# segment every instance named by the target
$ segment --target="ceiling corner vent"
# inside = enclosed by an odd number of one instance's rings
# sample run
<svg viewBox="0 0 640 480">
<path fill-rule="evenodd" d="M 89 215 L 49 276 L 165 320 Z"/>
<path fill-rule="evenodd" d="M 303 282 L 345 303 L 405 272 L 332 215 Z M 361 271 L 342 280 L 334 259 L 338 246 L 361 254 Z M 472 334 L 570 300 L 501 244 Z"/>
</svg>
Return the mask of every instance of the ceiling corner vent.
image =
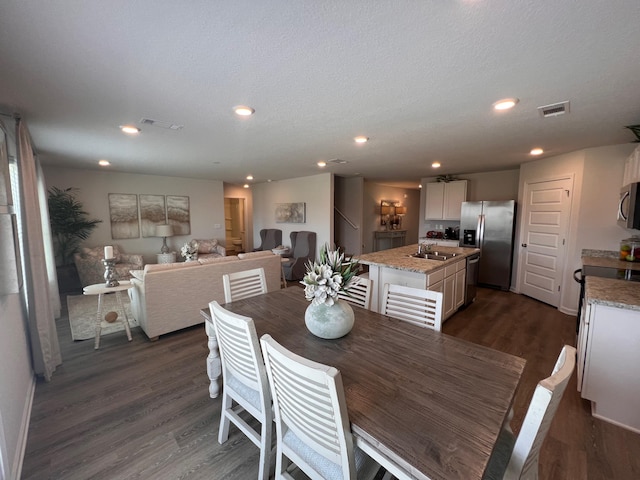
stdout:
<svg viewBox="0 0 640 480">
<path fill-rule="evenodd" d="M 153 126 L 166 129 L 175 130 L 180 130 L 184 128 L 184 125 L 173 124 L 173 123 L 155 120 L 147 118 L 143 118 L 140 120 L 140 124 Z"/>
<path fill-rule="evenodd" d="M 568 113 L 569 113 L 570 109 L 570 101 L 565 101 L 561 102 L 544 106 L 541 106 L 537 108 L 540 114 L 543 118 L 554 117 Z"/>
<path fill-rule="evenodd" d="M 341 159 L 338 158 L 330 160 L 329 159 L 328 163 L 339 164 L 347 164 L 348 162 L 348 161 Z"/>
</svg>

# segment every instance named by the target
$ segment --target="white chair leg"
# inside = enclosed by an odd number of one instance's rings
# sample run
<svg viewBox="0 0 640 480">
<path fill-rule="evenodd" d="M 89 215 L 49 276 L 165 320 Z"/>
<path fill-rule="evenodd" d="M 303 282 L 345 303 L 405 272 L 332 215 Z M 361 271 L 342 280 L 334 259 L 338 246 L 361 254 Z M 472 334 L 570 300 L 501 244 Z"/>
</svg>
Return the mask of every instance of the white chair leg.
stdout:
<svg viewBox="0 0 640 480">
<path fill-rule="evenodd" d="M 260 449 L 259 472 L 258 478 L 262 480 L 268 480 L 271 472 L 271 460 L 272 456 L 271 453 L 272 431 L 273 427 L 272 422 L 268 425 L 263 421 L 261 428 L 261 444 Z"/>
<path fill-rule="evenodd" d="M 230 410 L 232 406 L 232 400 L 230 396 L 224 393 L 223 394 L 221 409 L 221 418 L 220 422 L 218 440 L 220 444 L 221 444 L 227 441 L 229 435 L 230 421 L 226 414 L 228 410 Z"/>
</svg>

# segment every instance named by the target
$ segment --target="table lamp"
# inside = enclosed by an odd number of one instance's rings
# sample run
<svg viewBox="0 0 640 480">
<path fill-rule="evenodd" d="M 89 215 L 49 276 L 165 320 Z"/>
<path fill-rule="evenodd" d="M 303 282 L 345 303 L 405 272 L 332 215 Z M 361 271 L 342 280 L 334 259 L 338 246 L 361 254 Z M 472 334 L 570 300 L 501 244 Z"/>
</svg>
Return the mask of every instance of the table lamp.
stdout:
<svg viewBox="0 0 640 480">
<path fill-rule="evenodd" d="M 164 254 L 169 253 L 169 249 L 166 242 L 167 237 L 173 236 L 173 230 L 171 225 L 165 224 L 157 225 L 155 231 L 155 236 L 163 238 L 163 244 L 161 248 L 161 253 Z"/>
</svg>

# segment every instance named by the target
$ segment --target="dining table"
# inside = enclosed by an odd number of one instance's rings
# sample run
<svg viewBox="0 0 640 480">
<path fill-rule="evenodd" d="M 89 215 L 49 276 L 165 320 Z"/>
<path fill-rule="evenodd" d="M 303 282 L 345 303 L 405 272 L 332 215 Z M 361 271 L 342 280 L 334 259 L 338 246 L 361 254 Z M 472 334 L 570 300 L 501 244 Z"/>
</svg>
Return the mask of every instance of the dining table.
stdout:
<svg viewBox="0 0 640 480">
<path fill-rule="evenodd" d="M 287 349 L 310 360 L 335 367 L 341 372 L 345 393 L 348 413 L 355 444 L 372 457 L 398 479 L 463 480 L 481 479 L 503 426 L 507 420 L 525 365 L 524 359 L 460 339 L 450 335 L 404 322 L 354 305 L 355 322 L 352 330 L 342 338 L 328 340 L 314 336 L 305 326 L 305 311 L 309 304 L 301 288 L 288 288 L 224 304 L 225 309 L 253 319 L 258 337 L 268 334 Z M 202 308 L 201 314 L 210 319 L 209 308 Z"/>
</svg>

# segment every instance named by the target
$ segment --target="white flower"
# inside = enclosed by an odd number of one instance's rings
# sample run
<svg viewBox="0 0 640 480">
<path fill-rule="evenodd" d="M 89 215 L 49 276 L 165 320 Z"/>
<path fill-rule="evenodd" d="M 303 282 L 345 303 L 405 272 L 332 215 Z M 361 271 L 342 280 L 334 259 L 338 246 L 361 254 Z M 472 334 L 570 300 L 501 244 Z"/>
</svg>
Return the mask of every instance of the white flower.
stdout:
<svg viewBox="0 0 640 480">
<path fill-rule="evenodd" d="M 181 248 L 181 256 L 186 257 L 196 254 L 198 250 L 198 244 L 199 243 L 191 241 L 193 242 L 188 242 L 184 244 Z"/>
<path fill-rule="evenodd" d="M 305 298 L 310 301 L 315 305 L 325 304 L 330 306 L 337 302 L 339 292 L 345 291 L 350 287 L 353 277 L 357 271 L 358 266 L 357 262 L 351 262 L 347 265 L 343 265 L 344 259 L 344 255 L 340 253 L 339 249 L 331 250 L 326 245 L 322 247 L 319 261 L 308 264 L 306 274 L 301 282 L 305 287 Z"/>
</svg>

